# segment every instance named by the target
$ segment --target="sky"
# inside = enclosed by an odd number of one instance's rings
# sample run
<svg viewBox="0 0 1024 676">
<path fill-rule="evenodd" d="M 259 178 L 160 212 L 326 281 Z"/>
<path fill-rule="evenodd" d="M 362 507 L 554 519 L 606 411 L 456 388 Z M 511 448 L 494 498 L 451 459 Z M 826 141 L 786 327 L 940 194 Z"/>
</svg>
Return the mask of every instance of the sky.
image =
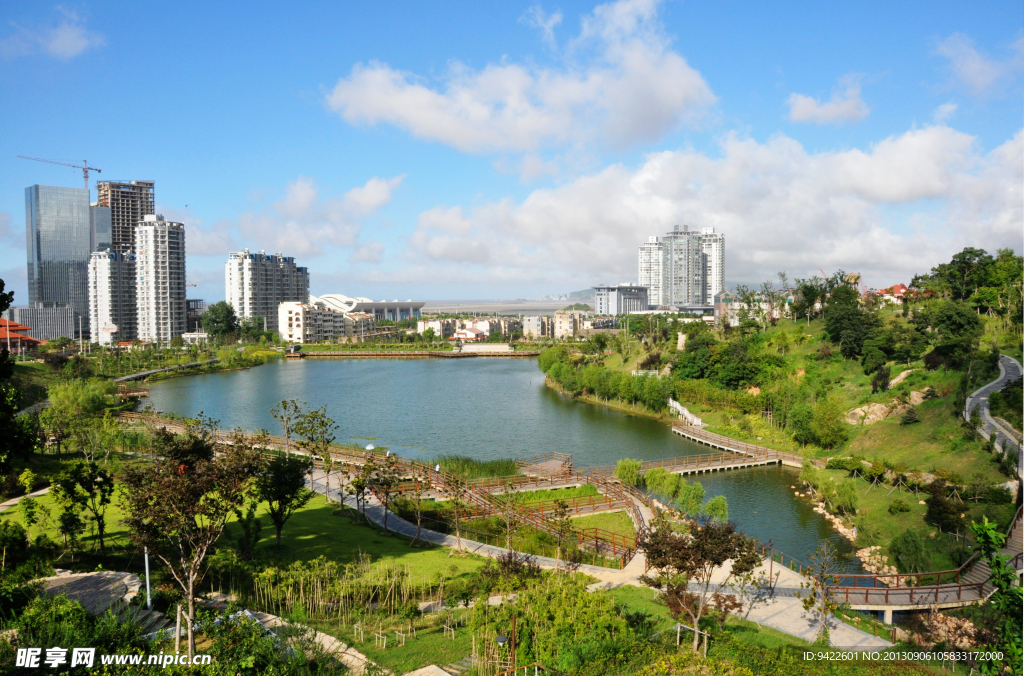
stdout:
<svg viewBox="0 0 1024 676">
<path fill-rule="evenodd" d="M 223 265 L 230 250 L 281 252 L 311 269 L 311 292 L 422 300 L 531 298 L 637 279 L 637 246 L 679 224 L 725 233 L 727 285 L 764 282 L 784 270 L 790 279 L 843 270 L 860 272 L 869 287 L 905 283 L 966 247 L 1024 249 L 1024 4 L 1014 2 L 714 2 L 627 0 L 607 3 L 466 2 L 318 3 L 1 3 L 0 12 L 0 278 L 26 303 L 24 188 L 36 184 L 82 187 L 81 171 L 16 158 L 23 155 L 99 166 L 99 180 L 155 180 L 157 212 L 186 224 L 188 295 L 214 302 L 224 298 Z"/>
</svg>

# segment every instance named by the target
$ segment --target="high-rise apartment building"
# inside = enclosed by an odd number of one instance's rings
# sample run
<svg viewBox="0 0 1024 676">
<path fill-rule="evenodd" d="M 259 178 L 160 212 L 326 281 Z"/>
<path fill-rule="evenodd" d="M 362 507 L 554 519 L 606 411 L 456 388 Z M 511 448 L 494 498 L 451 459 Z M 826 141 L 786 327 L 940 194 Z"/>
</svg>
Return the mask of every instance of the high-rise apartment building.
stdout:
<svg viewBox="0 0 1024 676">
<path fill-rule="evenodd" d="M 145 215 L 136 227 L 134 238 L 136 249 L 135 259 L 136 279 L 137 337 L 141 340 L 152 342 L 165 343 L 186 332 L 185 257 L 185 235 L 183 223 L 165 221 L 162 215 Z"/>
<path fill-rule="evenodd" d="M 88 189 L 34 185 L 26 188 L 26 229 L 27 271 L 30 305 L 37 308 L 70 307 L 75 314 L 83 318 L 84 332 L 88 332 L 89 301 L 88 296 L 88 265 L 92 251 L 110 246 L 110 209 L 90 205 Z M 66 337 L 78 337 L 76 331 Z M 63 326 L 62 322 L 56 322 L 53 327 Z"/>
<path fill-rule="evenodd" d="M 239 320 L 255 317 L 264 318 L 268 330 L 279 332 L 279 304 L 286 302 L 309 303 L 309 274 L 307 268 L 296 266 L 294 257 L 286 257 L 279 253 L 268 255 L 264 252 L 252 253 L 246 248 L 243 252 L 231 252 L 225 267 L 225 280 L 226 300 L 233 308 Z"/>
<path fill-rule="evenodd" d="M 151 181 L 106 181 L 97 183 L 98 206 L 110 209 L 111 229 L 111 242 L 109 246 L 112 252 L 124 254 L 135 251 L 135 229 L 145 216 L 155 214 L 155 183 Z"/>
<path fill-rule="evenodd" d="M 92 341 L 106 346 L 119 341 L 135 340 L 137 336 L 136 317 L 136 267 L 134 254 L 121 254 L 108 250 L 92 252 L 89 264 L 89 322 L 92 329 Z"/>
<path fill-rule="evenodd" d="M 714 228 L 703 228 L 701 232 L 701 240 L 703 252 L 706 257 L 706 296 L 705 305 L 713 305 L 716 297 L 724 291 L 724 233 L 715 233 Z"/>
<path fill-rule="evenodd" d="M 648 241 L 640 246 L 638 272 L 639 277 L 638 284 L 648 289 L 648 303 L 655 308 L 668 304 L 668 291 L 664 284 L 665 278 L 664 273 L 668 264 L 666 250 L 657 236 L 648 237 Z"/>
<path fill-rule="evenodd" d="M 708 256 L 705 252 L 705 235 L 689 229 L 685 226 L 677 227 L 661 237 L 652 237 L 639 248 L 638 285 L 648 288 L 648 303 L 654 307 L 664 306 L 680 308 L 710 305 L 713 299 L 709 301 Z M 719 260 L 716 270 L 720 280 L 722 266 Z M 719 251 L 724 250 L 724 243 L 719 239 Z M 715 244 L 712 240 L 706 245 L 714 249 Z"/>
</svg>

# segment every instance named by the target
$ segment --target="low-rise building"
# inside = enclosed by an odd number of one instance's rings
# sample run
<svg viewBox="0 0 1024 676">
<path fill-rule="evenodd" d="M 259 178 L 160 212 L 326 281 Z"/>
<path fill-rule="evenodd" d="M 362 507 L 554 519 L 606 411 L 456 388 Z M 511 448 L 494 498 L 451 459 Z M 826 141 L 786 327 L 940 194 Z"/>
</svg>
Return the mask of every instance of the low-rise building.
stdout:
<svg viewBox="0 0 1024 676">
<path fill-rule="evenodd" d="M 599 329 L 616 329 L 617 321 L 614 316 L 592 316 L 583 318 L 581 329 L 587 331 Z"/>
<path fill-rule="evenodd" d="M 207 343 L 209 338 L 207 333 L 201 330 L 195 331 L 183 333 L 181 337 L 186 345 L 199 345 Z"/>
<path fill-rule="evenodd" d="M 352 342 L 361 342 L 366 336 L 377 333 L 376 319 L 374 315 L 366 312 L 350 312 L 344 314 L 344 323 L 345 331 L 344 335 Z"/>
<path fill-rule="evenodd" d="M 448 339 L 454 334 L 458 327 L 456 319 L 447 319 L 423 320 L 417 321 L 417 333 L 424 334 L 428 329 L 432 329 L 435 337 L 443 339 Z"/>
<path fill-rule="evenodd" d="M 735 327 L 739 325 L 745 313 L 751 319 L 759 321 L 763 319 L 775 320 L 790 316 L 790 307 L 794 300 L 793 294 L 787 293 L 781 293 L 778 301 L 773 304 L 765 301 L 761 295 L 754 295 L 749 308 L 740 297 L 730 292 L 723 292 L 715 297 L 714 314 L 715 321 Z"/>
<path fill-rule="evenodd" d="M 4 319 L 0 319 L 0 349 L 4 349 L 8 350 L 10 354 L 17 354 L 27 350 L 35 349 L 40 345 L 41 341 L 30 336 L 31 327 Z"/>
<path fill-rule="evenodd" d="M 638 313 L 648 310 L 648 287 L 631 284 L 620 284 L 618 285 L 605 285 L 593 287 L 595 291 L 595 313 L 601 315 L 617 315 Z"/>
<path fill-rule="evenodd" d="M 83 333 L 88 331 L 88 318 L 78 314 L 71 306 L 45 302 L 38 302 L 30 306 L 11 307 L 2 314 L 3 318 L 14 323 L 30 327 L 27 335 L 39 341 L 52 340 L 62 337 L 79 339 Z"/>
<path fill-rule="evenodd" d="M 278 307 L 278 328 L 280 337 L 284 341 L 303 344 L 308 343 L 324 343 L 346 335 L 344 313 L 316 304 L 292 301 L 280 303 Z"/>
<path fill-rule="evenodd" d="M 903 301 L 909 288 L 905 285 L 901 283 L 878 291 L 875 293 L 883 303 L 894 305 L 902 305 Z"/>
<path fill-rule="evenodd" d="M 458 340 L 461 340 L 465 342 L 471 342 L 482 341 L 486 339 L 486 336 L 482 330 L 470 327 L 471 328 L 462 328 L 456 331 L 453 337 Z"/>
<path fill-rule="evenodd" d="M 553 324 L 551 316 L 527 316 L 522 319 L 521 327 L 524 337 L 529 338 L 535 338 L 552 337 L 553 333 Z"/>
<path fill-rule="evenodd" d="M 573 338 L 577 336 L 580 331 L 583 327 L 582 325 L 585 315 L 583 312 L 575 311 L 559 311 L 554 314 L 553 331 L 553 337 L 557 339 Z"/>
</svg>

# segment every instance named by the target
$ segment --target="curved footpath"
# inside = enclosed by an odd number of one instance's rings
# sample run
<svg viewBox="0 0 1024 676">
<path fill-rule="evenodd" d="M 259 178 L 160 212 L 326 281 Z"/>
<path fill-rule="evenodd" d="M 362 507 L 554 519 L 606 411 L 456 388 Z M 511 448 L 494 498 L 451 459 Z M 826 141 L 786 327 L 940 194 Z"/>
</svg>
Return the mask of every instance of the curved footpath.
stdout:
<svg viewBox="0 0 1024 676">
<path fill-rule="evenodd" d="M 1015 452 L 1017 456 L 1018 476 L 1024 477 L 1024 456 L 1022 456 L 1022 447 L 1011 430 L 995 420 L 991 415 L 989 402 L 989 398 L 992 393 L 1000 390 L 1009 382 L 1019 378 L 1024 370 L 1017 360 L 1007 355 L 1001 355 L 999 362 L 1000 375 L 997 379 L 977 390 L 967 398 L 963 415 L 965 419 L 969 420 L 975 408 L 979 409 L 982 425 L 979 431 L 985 439 L 992 439 L 994 434 L 996 446 L 1000 448 L 1001 452 Z"/>
<path fill-rule="evenodd" d="M 790 569 L 766 562 L 759 569 L 767 579 L 770 572 L 773 585 L 779 593 L 769 599 L 764 591 L 744 606 L 744 618 L 803 639 L 813 641 L 817 631 L 817 626 L 811 615 L 803 609 L 801 600 L 788 590 L 799 589 L 804 578 Z M 612 589 L 626 585 L 644 586 L 638 578 L 645 573 L 646 564 L 643 554 L 637 553 L 623 571 L 584 564 L 580 566 L 580 571 L 599 581 L 590 586 L 590 590 Z M 891 647 L 890 642 L 846 624 L 831 615 L 828 621 L 831 646 L 869 650 Z M 507 549 L 462 538 L 463 549 L 474 554 L 495 558 L 507 553 Z M 453 536 L 422 528 L 420 534 L 420 539 L 433 544 L 451 548 L 457 547 L 457 539 Z M 416 526 L 390 512 L 387 519 L 388 530 L 410 537 L 416 537 Z M 384 527 L 384 507 L 370 494 L 364 506 L 366 516 L 376 525 Z M 326 495 L 325 475 L 320 469 L 313 474 L 312 485 L 316 492 Z M 355 509 L 354 498 L 341 494 L 337 486 L 331 486 L 330 498 L 343 503 Z M 545 568 L 556 568 L 557 562 L 554 558 L 535 556 L 536 563 Z M 638 506 L 646 519 L 654 518 L 649 509 L 638 502 Z M 711 582 L 718 584 L 724 577 L 725 571 L 719 570 Z"/>
</svg>

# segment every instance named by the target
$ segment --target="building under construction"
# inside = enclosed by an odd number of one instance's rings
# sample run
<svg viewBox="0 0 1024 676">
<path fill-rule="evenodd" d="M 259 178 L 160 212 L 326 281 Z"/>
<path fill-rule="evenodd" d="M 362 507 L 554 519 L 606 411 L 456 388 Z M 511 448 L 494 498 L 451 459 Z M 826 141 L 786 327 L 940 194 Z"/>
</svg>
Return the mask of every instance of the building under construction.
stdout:
<svg viewBox="0 0 1024 676">
<path fill-rule="evenodd" d="M 111 208 L 112 241 L 111 252 L 122 254 L 135 252 L 135 227 L 147 216 L 155 213 L 155 181 L 105 181 L 97 182 L 98 206 Z"/>
</svg>

